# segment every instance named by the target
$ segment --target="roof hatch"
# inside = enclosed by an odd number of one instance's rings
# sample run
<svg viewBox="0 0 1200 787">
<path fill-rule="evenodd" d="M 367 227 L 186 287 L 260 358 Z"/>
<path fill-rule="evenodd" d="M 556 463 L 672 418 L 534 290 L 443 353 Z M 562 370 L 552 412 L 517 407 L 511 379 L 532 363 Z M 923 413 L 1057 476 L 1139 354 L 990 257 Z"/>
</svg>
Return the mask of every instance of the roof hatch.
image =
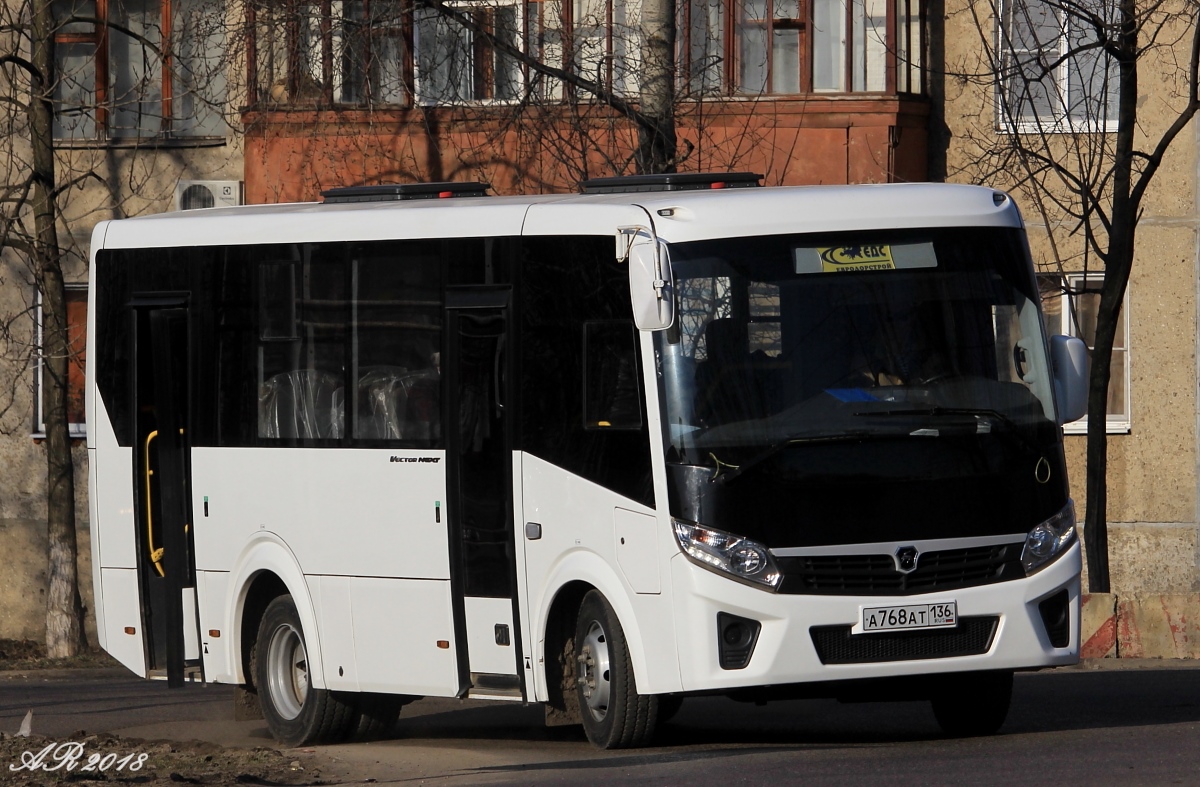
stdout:
<svg viewBox="0 0 1200 787">
<path fill-rule="evenodd" d="M 590 179 L 580 183 L 581 193 L 588 194 L 698 190 L 757 187 L 764 175 L 748 172 L 733 172 L 731 173 L 675 173 L 599 178 Z"/>
<path fill-rule="evenodd" d="M 434 182 L 343 187 L 331 189 L 321 192 L 325 204 L 342 203 L 396 201 L 427 199 L 440 199 L 460 197 L 486 197 L 490 184 L 479 182 Z"/>
</svg>

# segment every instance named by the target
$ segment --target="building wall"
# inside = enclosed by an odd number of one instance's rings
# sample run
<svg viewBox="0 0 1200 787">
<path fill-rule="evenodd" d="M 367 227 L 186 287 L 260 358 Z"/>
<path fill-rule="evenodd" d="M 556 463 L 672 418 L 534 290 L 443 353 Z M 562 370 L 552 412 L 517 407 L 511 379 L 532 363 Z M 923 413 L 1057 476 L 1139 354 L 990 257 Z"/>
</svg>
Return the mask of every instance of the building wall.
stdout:
<svg viewBox="0 0 1200 787">
<path fill-rule="evenodd" d="M 583 178 L 631 171 L 637 131 L 626 121 L 605 110 L 588 109 L 584 116 L 558 106 L 531 109 L 515 120 L 503 108 L 352 111 L 281 110 L 246 114 L 246 191 L 248 203 L 313 200 L 326 188 L 382 182 L 477 180 L 491 183 L 497 193 L 572 192 Z M 763 173 L 767 185 L 825 184 L 925 179 L 928 102 L 895 98 L 823 97 L 806 100 L 758 100 L 684 103 L 677 117 L 681 171 L 751 171 Z M 586 156 L 572 152 L 583 148 L 583 140 L 592 151 Z"/>
<path fill-rule="evenodd" d="M 1109 524 L 1111 582 L 1113 593 L 1182 592 L 1200 590 L 1200 543 L 1197 538 L 1197 264 L 1197 233 L 1200 217 L 1197 201 L 1197 125 L 1194 120 L 1172 146 L 1147 195 L 1138 231 L 1136 256 L 1128 291 L 1126 316 L 1129 321 L 1131 430 L 1126 434 L 1109 434 L 1107 519 Z M 990 3 L 955 0 L 946 3 L 944 39 L 946 72 L 944 112 L 948 179 L 987 183 L 1012 190 L 1027 220 L 1035 259 L 1043 272 L 1082 270 L 1085 243 L 1069 218 L 1049 210 L 1044 215 L 1013 180 L 1021 161 L 985 155 L 998 138 L 995 128 L 995 88 L 979 53 L 995 41 Z M 1169 50 L 1143 59 L 1139 84 L 1139 145 L 1148 148 L 1147 134 L 1161 135 L 1181 105 Z M 1066 446 L 1072 492 L 1081 521 L 1085 512 L 1086 436 L 1067 435 Z M 1090 146 L 1088 134 L 1051 136 L 1051 146 L 1060 154 L 1080 140 Z M 1102 265 L 1091 256 L 1089 270 L 1102 271 Z M 1047 234 L 1054 234 L 1060 268 Z M 977 20 L 984 24 L 982 42 Z"/>
<path fill-rule="evenodd" d="M 47 564 L 46 495 L 46 462 L 44 441 L 35 437 L 35 393 L 36 361 L 33 308 L 37 300 L 33 274 L 26 262 L 10 250 L 0 254 L 0 321 L 12 323 L 11 340 L 0 339 L 0 466 L 0 554 L 5 562 L 0 574 L 0 638 L 44 639 Z M 234 141 L 220 146 L 152 150 L 99 147 L 61 150 L 57 170 L 62 181 L 82 172 L 93 173 L 82 188 L 67 190 L 62 200 L 63 225 L 69 229 L 60 234 L 67 283 L 87 283 L 87 257 L 92 229 L 99 220 L 173 210 L 176 183 L 181 179 L 212 180 L 242 180 L 242 147 Z M 76 512 L 81 594 L 86 608 L 92 609 L 86 449 L 81 439 L 74 446 L 76 469 Z M 88 615 L 89 641 L 96 643 L 94 616 Z"/>
</svg>

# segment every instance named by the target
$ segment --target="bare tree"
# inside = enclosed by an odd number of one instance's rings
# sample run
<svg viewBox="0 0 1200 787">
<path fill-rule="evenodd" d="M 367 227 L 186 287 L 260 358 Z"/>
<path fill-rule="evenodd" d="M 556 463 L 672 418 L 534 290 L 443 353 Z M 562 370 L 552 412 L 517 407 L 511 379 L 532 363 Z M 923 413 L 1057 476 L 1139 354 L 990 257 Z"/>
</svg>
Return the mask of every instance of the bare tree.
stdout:
<svg viewBox="0 0 1200 787">
<path fill-rule="evenodd" d="M 1091 361 L 1088 408 L 1085 540 L 1090 591 L 1108 592 L 1106 416 L 1116 332 L 1136 252 L 1136 237 L 1147 194 L 1170 149 L 1200 107 L 1198 69 L 1200 62 L 1200 6 L 1192 0 L 1011 0 L 980 0 L 968 3 L 948 24 L 972 28 L 979 38 L 948 67 L 949 82 L 961 86 L 958 101 L 964 116 L 976 112 L 961 141 L 962 157 L 948 174 L 981 182 L 1004 183 L 1021 194 L 1047 228 L 1049 261 L 1056 269 L 1103 270 Z M 1155 105 L 1144 106 L 1138 79 L 1145 73 L 1155 74 Z"/>
<path fill-rule="evenodd" d="M 99 219 L 132 215 L 165 204 L 185 163 L 160 148 L 160 141 L 181 125 L 209 124 L 204 130 L 219 127 L 224 106 L 210 87 L 221 82 L 229 63 L 223 50 L 199 56 L 188 47 L 229 32 L 222 10 L 209 0 L 185 1 L 173 17 L 123 18 L 114 6 L 106 19 L 97 19 L 95 3 L 88 0 L 10 0 L 0 7 L 0 129 L 0 253 L 5 269 L 6 311 L 0 315 L 0 344 L 9 371 L 0 394 L 1 431 L 28 434 L 30 409 L 40 412 L 45 435 L 43 446 L 46 465 L 45 510 L 48 537 L 46 643 L 50 657 L 72 656 L 87 646 L 77 570 L 76 471 L 68 411 L 71 366 L 79 367 L 79 345 L 69 331 L 67 282 L 85 269 L 80 235 Z M 186 32 L 178 49 L 168 49 L 172 24 Z M 25 373 L 40 365 L 40 387 Z M 18 294 L 27 288 L 37 293 L 36 301 Z"/>
</svg>

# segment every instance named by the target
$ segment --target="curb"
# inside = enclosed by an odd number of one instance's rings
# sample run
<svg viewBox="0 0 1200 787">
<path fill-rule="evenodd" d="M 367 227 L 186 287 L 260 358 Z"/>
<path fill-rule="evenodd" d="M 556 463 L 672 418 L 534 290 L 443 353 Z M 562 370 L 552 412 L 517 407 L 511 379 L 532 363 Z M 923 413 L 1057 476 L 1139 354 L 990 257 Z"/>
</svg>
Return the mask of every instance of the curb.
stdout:
<svg viewBox="0 0 1200 787">
<path fill-rule="evenodd" d="M 1159 658 L 1172 659 L 1200 657 L 1200 597 L 1192 595 L 1156 595 L 1121 598 L 1117 602 L 1118 640 L 1117 648 L 1119 656 L 1130 658 Z"/>
<path fill-rule="evenodd" d="M 1118 654 L 1117 637 L 1117 597 L 1112 594 L 1082 594 L 1081 602 L 1080 658 L 1085 659 L 1116 658 Z"/>
<path fill-rule="evenodd" d="M 1110 594 L 1081 594 L 1080 658 L 1085 659 L 1125 658 L 1130 659 L 1200 659 L 1200 594 L 1124 595 Z"/>
</svg>

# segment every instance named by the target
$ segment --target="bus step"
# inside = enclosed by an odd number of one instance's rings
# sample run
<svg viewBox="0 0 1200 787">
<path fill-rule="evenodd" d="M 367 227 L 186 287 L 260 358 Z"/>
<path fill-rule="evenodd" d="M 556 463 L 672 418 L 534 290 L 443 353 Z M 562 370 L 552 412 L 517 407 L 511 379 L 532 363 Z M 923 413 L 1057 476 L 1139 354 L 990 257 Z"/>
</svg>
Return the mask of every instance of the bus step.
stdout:
<svg viewBox="0 0 1200 787">
<path fill-rule="evenodd" d="M 483 689 L 473 688 L 467 692 L 466 698 L 479 700 L 523 702 L 524 698 L 522 693 L 519 689 L 513 690 L 507 690 Z"/>
<path fill-rule="evenodd" d="M 473 699 L 481 699 L 515 701 L 523 701 L 524 697 L 521 687 L 519 676 L 485 673 L 471 673 L 471 686 L 466 696 Z"/>
<path fill-rule="evenodd" d="M 204 681 L 202 669 L 199 664 L 189 664 L 184 666 L 184 678 L 185 682 L 195 682 L 199 683 Z M 168 679 L 167 669 L 153 669 L 148 671 L 146 677 L 151 680 L 159 680 L 164 681 Z"/>
</svg>

